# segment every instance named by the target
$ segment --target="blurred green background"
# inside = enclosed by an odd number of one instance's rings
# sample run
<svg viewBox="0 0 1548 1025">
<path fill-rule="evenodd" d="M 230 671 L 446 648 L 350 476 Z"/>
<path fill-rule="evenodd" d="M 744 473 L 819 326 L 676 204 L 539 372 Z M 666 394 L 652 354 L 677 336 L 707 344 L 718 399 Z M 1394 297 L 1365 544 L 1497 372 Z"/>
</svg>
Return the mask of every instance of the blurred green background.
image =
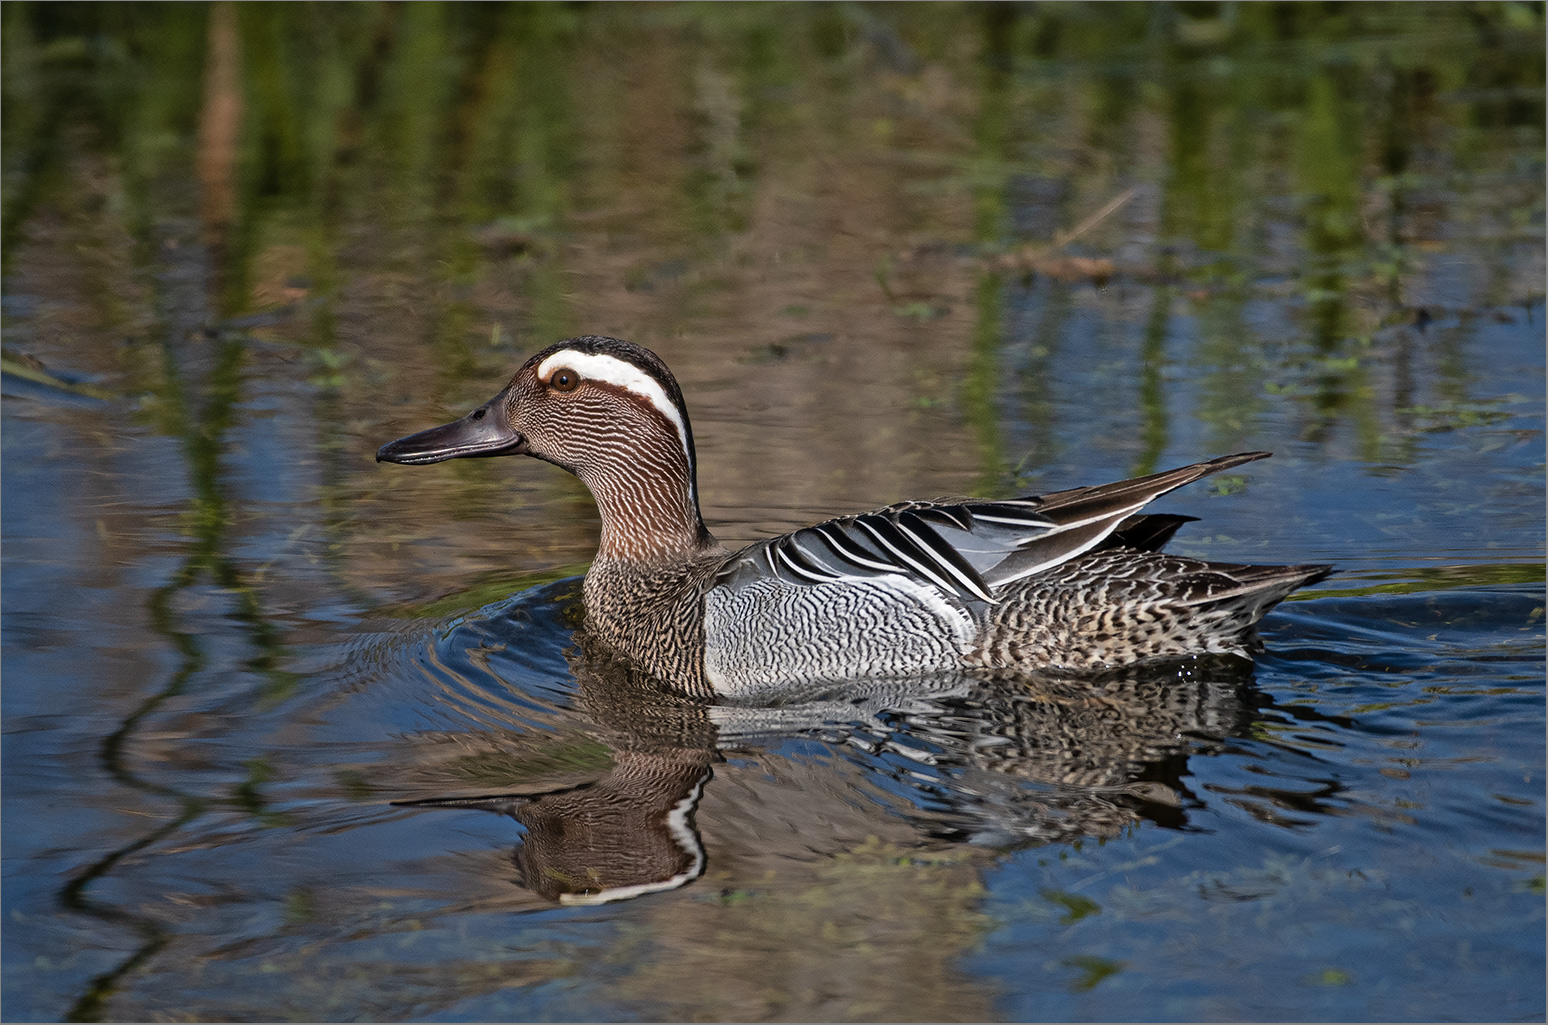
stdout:
<svg viewBox="0 0 1548 1025">
<path fill-rule="evenodd" d="M 61 297 L 43 322 L 11 323 L 12 356 L 46 333 L 55 360 L 110 380 L 172 434 L 189 418 L 186 392 L 273 376 L 246 337 L 284 353 L 278 379 L 301 392 L 325 460 L 331 489 L 359 452 L 491 394 L 527 353 L 571 333 L 613 333 L 658 348 L 684 379 L 696 417 L 726 424 L 701 444 L 713 515 L 735 541 L 831 508 L 887 501 L 918 487 L 1000 495 L 1039 486 L 1044 473 L 1152 471 L 1170 449 L 1189 459 L 1244 444 L 1276 405 L 1303 441 L 1347 440 L 1365 464 L 1405 463 L 1424 432 L 1496 417 L 1495 397 L 1471 394 L 1454 311 L 1528 304 L 1542 294 L 1543 5 L 1537 4 L 236 4 L 5 4 L 3 254 L 10 293 Z M 480 503 L 487 468 L 458 466 L 401 485 L 418 509 L 457 476 L 456 506 Z M 213 365 L 172 382 L 164 348 L 192 326 L 218 336 Z M 1183 424 L 1170 397 L 1178 317 L 1200 338 Z M 1126 416 L 1076 440 L 1060 425 L 1091 385 Z M 748 390 L 814 428 L 766 437 L 748 430 Z M 937 452 L 920 465 L 894 430 L 901 409 Z M 828 419 L 887 411 L 861 438 L 840 438 Z M 530 499 L 587 505 L 577 487 L 547 481 Z M 1435 352 L 1415 351 L 1408 329 L 1440 318 Z M 789 515 L 767 516 L 747 488 L 780 492 Z M 554 541 L 566 566 L 585 561 L 587 542 Z M 1060 357 L 1073 355 L 1084 378 L 1056 381 Z M 760 449 L 801 452 L 748 472 Z"/>
</svg>

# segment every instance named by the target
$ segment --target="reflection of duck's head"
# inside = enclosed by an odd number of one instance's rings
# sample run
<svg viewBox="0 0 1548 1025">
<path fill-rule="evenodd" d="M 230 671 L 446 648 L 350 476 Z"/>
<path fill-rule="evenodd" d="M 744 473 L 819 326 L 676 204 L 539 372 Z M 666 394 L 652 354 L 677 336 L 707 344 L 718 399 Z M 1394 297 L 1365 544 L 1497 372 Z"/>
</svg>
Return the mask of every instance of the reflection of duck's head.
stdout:
<svg viewBox="0 0 1548 1025">
<path fill-rule="evenodd" d="M 481 777 L 493 778 L 496 765 L 526 783 L 519 790 L 474 796 L 438 797 L 400 802 L 409 805 L 477 809 L 511 816 L 525 827 L 525 835 L 512 854 L 520 884 L 543 898 L 565 904 L 598 904 L 676 888 L 696 879 L 704 870 L 705 856 L 692 816 L 712 769 L 715 732 L 702 704 L 661 688 L 660 684 L 604 650 L 588 658 L 583 632 L 581 645 L 567 653 L 586 723 L 580 731 L 560 733 L 513 733 L 501 738 L 497 749 L 478 759 Z M 424 785 L 440 790 L 455 783 L 442 764 Z"/>
<path fill-rule="evenodd" d="M 520 884 L 540 896 L 564 904 L 598 904 L 680 887 L 702 874 L 706 858 L 693 821 L 694 809 L 711 774 L 708 751 L 613 751 L 613 766 L 599 777 L 569 787 L 541 793 L 433 798 L 395 802 L 407 806 L 474 809 L 512 816 L 527 829 L 513 856 Z"/>
<path fill-rule="evenodd" d="M 513 856 L 523 885 L 549 899 L 569 904 L 598 904 L 676 888 L 700 876 L 706 859 L 691 817 L 710 773 L 708 757 L 689 752 L 617 752 L 614 770 L 594 784 L 537 798 L 514 807 L 510 813 L 527 828 L 527 835 Z"/>
<path fill-rule="evenodd" d="M 704 870 L 704 852 L 692 819 L 694 809 L 711 774 L 715 734 L 703 704 L 673 693 L 605 648 L 594 650 L 583 629 L 566 657 L 595 735 L 611 748 L 614 768 L 599 780 L 582 787 L 544 795 L 511 811 L 528 830 L 524 842 L 513 855 L 524 886 L 550 899 L 570 904 L 597 904 L 675 888 L 696 879 Z"/>
</svg>

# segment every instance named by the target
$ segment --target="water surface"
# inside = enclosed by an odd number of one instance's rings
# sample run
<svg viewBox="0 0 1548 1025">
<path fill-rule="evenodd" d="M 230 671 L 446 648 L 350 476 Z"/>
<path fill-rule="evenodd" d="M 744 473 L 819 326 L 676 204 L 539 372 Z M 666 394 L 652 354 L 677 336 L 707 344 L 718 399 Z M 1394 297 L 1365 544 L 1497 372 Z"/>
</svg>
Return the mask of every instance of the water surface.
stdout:
<svg viewBox="0 0 1548 1025">
<path fill-rule="evenodd" d="M 1539 5 L 724 6 L 8 5 L 3 25 L 4 1015 L 11 1020 L 633 1020 L 1542 1019 L 1544 999 L 1544 48 Z M 696 428 L 706 520 L 728 545 L 912 496 L 1023 494 L 1105 481 L 1252 448 L 1276 455 L 1167 497 L 1164 510 L 1194 516 L 1172 549 L 1225 562 L 1333 562 L 1340 572 L 1269 615 L 1257 664 L 1204 660 L 1089 680 L 925 681 L 804 695 L 772 710 L 674 703 L 577 645 L 578 580 L 596 547 L 598 517 L 578 481 L 531 459 L 469 460 L 416 469 L 372 463 L 377 445 L 483 403 L 531 351 L 574 333 L 611 333 L 655 348 L 679 374 Z M 609 903 L 561 899 L 588 868 Z"/>
</svg>

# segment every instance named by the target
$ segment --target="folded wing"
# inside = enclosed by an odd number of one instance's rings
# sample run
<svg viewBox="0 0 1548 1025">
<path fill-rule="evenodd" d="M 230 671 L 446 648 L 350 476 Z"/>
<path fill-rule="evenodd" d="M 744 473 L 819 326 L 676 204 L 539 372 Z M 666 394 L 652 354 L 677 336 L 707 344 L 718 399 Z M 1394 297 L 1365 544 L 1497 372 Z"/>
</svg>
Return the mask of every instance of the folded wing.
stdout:
<svg viewBox="0 0 1548 1025">
<path fill-rule="evenodd" d="M 735 586 L 742 581 L 774 576 L 794 584 L 806 585 L 901 576 L 928 583 L 958 601 L 995 603 L 997 591 L 1008 584 L 1045 571 L 1100 545 L 1117 543 L 1148 550 L 1159 549 L 1187 517 L 1140 515 L 1140 511 L 1156 498 L 1214 472 L 1268 456 L 1267 452 L 1249 451 L 1121 482 L 1007 501 L 906 502 L 864 514 L 840 518 L 754 544 L 731 559 L 715 577 L 714 586 Z"/>
</svg>

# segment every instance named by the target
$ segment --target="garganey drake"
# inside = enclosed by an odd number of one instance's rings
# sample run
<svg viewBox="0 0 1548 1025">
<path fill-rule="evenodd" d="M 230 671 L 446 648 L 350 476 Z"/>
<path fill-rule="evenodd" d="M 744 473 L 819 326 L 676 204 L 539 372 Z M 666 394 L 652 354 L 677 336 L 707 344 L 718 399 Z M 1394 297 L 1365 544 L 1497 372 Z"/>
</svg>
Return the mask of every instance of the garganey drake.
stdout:
<svg viewBox="0 0 1548 1025">
<path fill-rule="evenodd" d="M 975 670 L 1092 669 L 1205 652 L 1247 656 L 1254 623 L 1289 593 L 1330 573 L 1328 565 L 1256 566 L 1206 562 L 1159 552 L 1186 517 L 1140 513 L 1155 498 L 1214 472 L 1268 456 L 1267 451 L 1230 455 L 1135 479 L 1007 501 L 912 501 L 832 520 L 729 552 L 707 530 L 699 510 L 694 439 L 681 390 L 665 362 L 644 347 L 609 337 L 584 336 L 557 343 L 530 358 L 501 393 L 459 420 L 385 444 L 376 460 L 419 465 L 453 458 L 524 454 L 553 463 L 580 477 L 597 501 L 602 523 L 598 555 L 584 578 L 585 632 L 661 681 L 690 693 L 745 698 L 773 695 L 792 685 Z"/>
</svg>

